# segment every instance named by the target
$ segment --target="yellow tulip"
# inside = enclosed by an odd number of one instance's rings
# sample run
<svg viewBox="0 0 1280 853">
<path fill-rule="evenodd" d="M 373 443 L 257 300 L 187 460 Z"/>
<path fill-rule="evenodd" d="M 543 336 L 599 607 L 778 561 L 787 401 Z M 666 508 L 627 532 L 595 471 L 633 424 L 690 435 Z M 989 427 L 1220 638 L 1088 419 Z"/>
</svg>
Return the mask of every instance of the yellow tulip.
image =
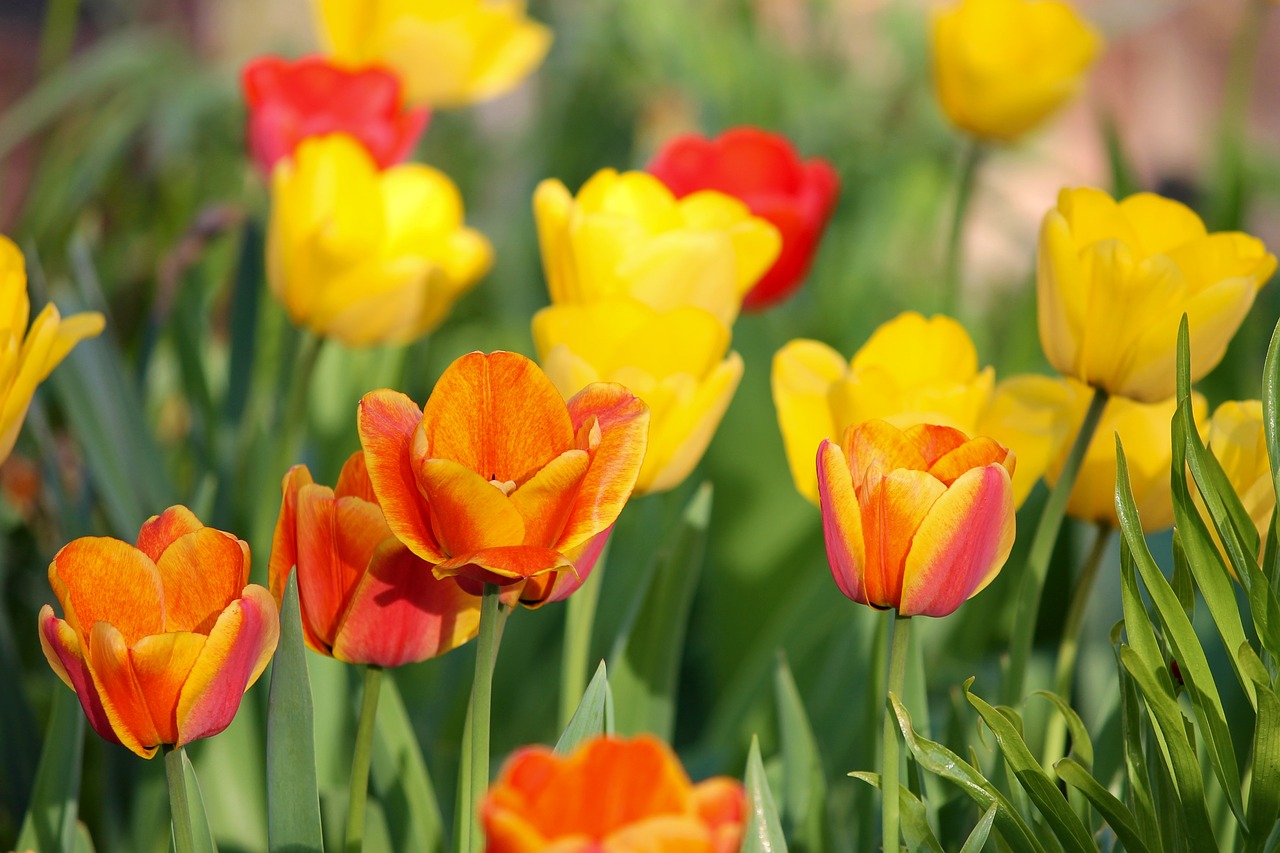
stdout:
<svg viewBox="0 0 1280 853">
<path fill-rule="evenodd" d="M 8 457 L 13 448 L 36 388 L 80 341 L 101 334 L 105 324 L 104 316 L 97 312 L 83 312 L 63 319 L 56 306 L 51 303 L 45 306 L 28 328 L 30 306 L 23 254 L 10 239 L 0 234 L 0 462 Z"/>
<path fill-rule="evenodd" d="M 552 302 L 573 304 L 630 296 L 661 312 L 688 305 L 706 310 L 730 327 L 747 292 L 769 269 L 781 249 L 781 239 L 775 226 L 753 215 L 741 201 L 716 191 L 698 191 L 679 200 L 657 179 L 644 172 L 597 171 L 574 198 L 559 180 L 544 180 L 535 191 L 534 208 L 545 271 Z"/>
<path fill-rule="evenodd" d="M 533 335 L 543 369 L 567 399 L 593 381 L 621 382 L 649 406 L 650 421 L 647 451 L 635 489 L 637 493 L 664 491 L 679 485 L 702 457 L 739 383 L 744 363 L 736 352 L 727 352 L 731 338 L 728 329 L 707 311 L 687 305 L 660 311 L 634 299 L 620 298 L 575 305 L 563 304 L 543 308 L 533 319 Z"/>
<path fill-rule="evenodd" d="M 1265 544 L 1276 500 L 1264 433 L 1262 403 L 1257 400 L 1223 402 L 1214 412 L 1208 427 L 1208 444 L 1254 524 L 1259 536 L 1260 552 L 1255 557 L 1261 556 L 1261 546 Z M 1210 532 L 1217 543 L 1218 537 L 1198 491 L 1192 487 L 1191 494 L 1205 519 Z"/>
<path fill-rule="evenodd" d="M 1068 4 L 1054 0 L 963 0 L 935 14 L 932 30 L 933 74 L 940 105 L 952 124 L 977 137 L 1009 142 L 1026 133 L 1077 94 L 1084 74 L 1102 48 L 1102 37 L 1087 23 L 1079 18 Z"/>
<path fill-rule="evenodd" d="M 1172 398 L 1153 404 L 1140 403 L 1121 397 L 1112 397 L 1108 401 L 1086 453 L 1067 505 L 1067 514 L 1080 520 L 1118 527 L 1115 500 L 1116 477 L 1115 436 L 1119 435 L 1125 451 L 1132 488 L 1144 532 L 1150 533 L 1170 528 L 1174 522 L 1170 474 L 1172 459 L 1171 422 L 1176 410 L 1176 400 Z M 1093 394 L 1087 386 L 1070 379 L 1053 380 L 1058 387 L 1058 407 L 1070 424 L 1070 438 L 1074 441 Z M 1208 412 L 1205 398 L 1197 392 L 1192 393 L 1192 413 L 1202 435 Z M 1056 483 L 1069 448 L 1069 443 L 1045 475 L 1048 484 Z"/>
<path fill-rule="evenodd" d="M 322 38 L 337 63 L 351 67 L 388 66 L 403 80 L 407 102 L 438 107 L 460 106 L 498 96 L 515 87 L 541 63 L 552 43 L 551 29 L 526 17 L 522 0 L 314 0 Z"/>
<path fill-rule="evenodd" d="M 1176 338 L 1181 316 L 1188 314 L 1193 382 L 1217 365 L 1260 289 L 1276 269 L 1276 259 L 1258 239 L 1239 232 L 1208 233 L 1197 215 L 1182 204 L 1145 192 L 1118 202 L 1096 189 L 1064 189 L 1042 223 L 1038 252 L 1038 312 L 1040 339 L 1049 362 L 1062 373 L 1115 394 L 1153 404 L 1174 395 Z"/>
<path fill-rule="evenodd" d="M 873 419 L 884 420 L 901 429 L 925 422 L 955 428 L 969 435 L 989 435 L 1015 452 L 1019 461 L 1013 477 L 1013 496 L 1020 505 L 1052 459 L 1058 455 L 1068 427 L 1062 419 L 1047 415 L 1040 405 L 1037 377 L 1015 378 L 996 384 L 993 367 L 978 368 L 976 349 L 964 328 L 953 319 L 939 315 L 929 318 L 910 311 L 880 326 L 850 362 L 827 345 L 811 340 L 792 340 L 774 356 L 772 375 L 773 397 L 794 482 L 802 495 L 817 504 L 818 488 L 815 460 L 816 447 L 825 437 L 837 442 L 849 427 Z"/>
<path fill-rule="evenodd" d="M 459 297 L 487 272 L 492 262 L 492 249 L 482 234 L 464 226 L 461 197 L 445 174 L 420 164 L 404 164 L 380 172 L 365 149 L 351 137 L 336 134 L 304 140 L 292 160 L 282 160 L 272 177 L 272 206 L 267 245 L 269 283 L 295 323 L 309 327 L 318 335 L 335 337 L 351 346 L 410 342 L 437 327 Z"/>
</svg>

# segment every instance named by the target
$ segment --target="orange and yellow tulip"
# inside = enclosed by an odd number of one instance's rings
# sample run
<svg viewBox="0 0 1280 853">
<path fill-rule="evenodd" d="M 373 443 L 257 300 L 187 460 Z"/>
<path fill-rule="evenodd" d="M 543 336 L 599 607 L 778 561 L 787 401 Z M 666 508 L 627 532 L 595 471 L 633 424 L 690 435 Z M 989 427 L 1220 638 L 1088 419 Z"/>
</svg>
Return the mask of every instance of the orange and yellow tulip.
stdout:
<svg viewBox="0 0 1280 853">
<path fill-rule="evenodd" d="M 232 721 L 245 691 L 256 681 L 275 651 L 279 634 L 278 611 L 268 590 L 247 582 L 250 566 L 249 545 L 228 533 L 204 526 L 186 507 L 176 506 L 146 521 L 135 546 L 109 537 L 82 537 L 61 548 L 49 568 L 49 581 L 65 615 L 59 619 L 47 603 L 39 613 L 39 634 L 44 653 L 55 673 L 76 692 L 92 727 L 106 740 L 119 743 L 144 758 L 151 758 L 162 743 L 178 746 L 219 733 Z"/>
<path fill-rule="evenodd" d="M 737 853 L 742 843 L 746 806 L 743 788 L 736 780 L 718 777 L 693 785 L 671 749 L 650 735 L 628 740 L 600 737 L 580 745 L 572 754 L 562 757 L 542 746 L 524 748 L 512 756 L 482 802 L 481 817 L 487 839 L 485 853 L 655 853 L 663 850 L 684 853 Z"/>
<path fill-rule="evenodd" d="M 559 180 L 543 180 L 534 194 L 534 208 L 544 268 L 553 304 L 575 304 L 630 296 L 662 312 L 686 305 L 701 308 L 729 327 L 737 316 L 745 296 L 769 269 L 782 249 L 779 231 L 765 219 L 753 216 L 743 201 L 708 189 L 678 199 L 657 178 L 646 173 L 602 169 L 586 182 L 575 198 Z"/>
<path fill-rule="evenodd" d="M 104 328 L 105 320 L 102 314 L 95 312 L 78 313 L 63 320 L 56 306 L 50 303 L 39 313 L 28 329 L 30 307 L 24 258 L 21 252 L 9 238 L 0 234 L 0 461 L 6 459 L 13 449 L 36 388 L 81 340 L 97 336 Z"/>
<path fill-rule="evenodd" d="M 800 339 L 790 341 L 774 355 L 771 389 L 793 481 L 802 495 L 817 505 L 819 498 L 812 451 L 823 438 L 839 438 L 849 426 L 873 419 L 885 420 L 901 428 L 924 422 L 953 427 L 969 435 L 988 435 L 1013 451 L 1019 461 L 1013 479 L 1015 505 L 1023 502 L 1048 465 L 1059 456 L 1070 426 L 1041 404 L 1035 383 L 1038 377 L 1014 377 L 996 383 L 993 367 L 979 368 L 977 352 L 964 326 L 943 314 L 927 318 L 916 312 L 906 312 L 880 326 L 850 360 L 822 342 Z"/>
<path fill-rule="evenodd" d="M 306 466 L 291 467 L 282 484 L 283 498 L 268 570 L 270 591 L 281 602 L 289 573 L 297 566 L 299 598 L 305 642 L 313 650 L 348 663 L 392 667 L 436 657 L 472 639 L 478 631 L 480 599 L 463 591 L 455 581 L 435 579 L 430 567 L 395 538 L 386 523 L 370 483 L 362 452 L 356 452 L 346 461 L 335 488 L 315 484 Z"/>
<path fill-rule="evenodd" d="M 541 63 L 552 43 L 552 33 L 547 27 L 525 17 L 524 0 L 315 0 L 322 38 L 328 44 L 335 62 L 357 69 L 379 64 L 390 68 L 404 81 L 406 96 L 411 103 L 442 107 L 456 107 L 496 97 L 515 87 Z"/>
<path fill-rule="evenodd" d="M 948 119 L 959 128 L 979 138 L 1009 142 L 1028 132 L 1077 94 L 1085 73 L 1102 47 L 1102 37 L 1062 0 L 961 0 L 935 14 L 932 29 L 933 74 L 939 102 Z"/>
<path fill-rule="evenodd" d="M 1112 393 L 1146 403 L 1158 403 L 1175 395 L 1175 345 L 1181 316 L 1188 315 L 1192 381 L 1203 376 L 1220 362 L 1230 341 L 1254 302 L 1255 295 L 1276 270 L 1277 260 L 1258 239 L 1239 232 L 1208 233 L 1200 218 L 1185 205 L 1146 192 L 1117 201 L 1099 189 L 1062 189 L 1057 204 L 1042 220 L 1038 250 L 1038 318 L 1040 338 L 1047 359 L 1060 373 Z"/>
<path fill-rule="evenodd" d="M 987 586 L 999 572 L 1013 547 L 1015 516 L 1011 477 L 1015 464 L 1014 454 L 987 436 L 971 439 L 955 428 L 920 423 L 902 430 L 884 421 L 875 420 L 848 428 L 840 445 L 824 439 L 818 449 L 817 466 L 824 534 L 830 567 L 838 587 L 851 600 L 880 609 L 895 608 L 901 616 L 946 616 Z"/>
<path fill-rule="evenodd" d="M 469 591 L 478 594 L 486 582 L 503 586 L 503 600 L 532 606 L 566 597 L 586 579 L 610 529 L 632 492 L 644 456 L 649 415 L 645 404 L 621 385 L 600 383 L 586 387 L 566 403 L 555 386 L 532 360 L 511 352 L 463 355 L 445 370 L 422 410 L 403 393 L 384 389 L 366 394 L 359 405 L 358 426 L 372 487 L 392 532 L 416 555 L 432 565 L 436 578 L 455 577 Z"/>
</svg>

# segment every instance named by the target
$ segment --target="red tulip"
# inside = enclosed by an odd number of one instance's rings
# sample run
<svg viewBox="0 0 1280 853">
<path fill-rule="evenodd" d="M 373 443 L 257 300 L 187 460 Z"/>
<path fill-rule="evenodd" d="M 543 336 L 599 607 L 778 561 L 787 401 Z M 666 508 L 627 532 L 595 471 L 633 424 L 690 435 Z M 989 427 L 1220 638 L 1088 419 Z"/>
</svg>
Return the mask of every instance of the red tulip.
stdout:
<svg viewBox="0 0 1280 853">
<path fill-rule="evenodd" d="M 405 110 L 398 77 L 377 67 L 354 71 L 332 65 L 325 57 L 309 56 L 293 62 L 276 57 L 263 57 L 252 62 L 243 69 L 242 82 L 249 109 L 248 142 L 251 154 L 268 175 L 278 160 L 290 156 L 304 138 L 342 132 L 356 138 L 364 145 L 380 168 L 385 169 L 407 158 L 425 128 L 430 113 L 425 109 Z"/>
<path fill-rule="evenodd" d="M 675 138 L 660 150 L 648 169 L 679 198 L 703 190 L 714 190 L 736 197 L 748 206 L 751 212 L 776 226 L 782 235 L 783 249 L 771 268 L 743 299 L 744 309 L 764 309 L 789 297 L 803 282 L 839 192 L 839 176 L 827 161 L 815 158 L 803 162 L 786 138 L 751 127 L 733 128 L 712 141 L 691 134 Z"/>
</svg>

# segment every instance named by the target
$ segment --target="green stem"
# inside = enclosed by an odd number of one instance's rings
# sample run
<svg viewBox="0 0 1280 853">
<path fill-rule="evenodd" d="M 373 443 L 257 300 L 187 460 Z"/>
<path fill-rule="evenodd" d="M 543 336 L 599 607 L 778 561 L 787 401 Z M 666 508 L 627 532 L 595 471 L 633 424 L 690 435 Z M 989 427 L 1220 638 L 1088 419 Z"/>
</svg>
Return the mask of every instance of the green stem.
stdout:
<svg viewBox="0 0 1280 853">
<path fill-rule="evenodd" d="M 39 68 L 42 76 L 52 72 L 66 60 L 71 53 L 74 44 L 78 18 L 79 0 L 50 0 L 47 5 L 42 30 L 39 55 Z"/>
<path fill-rule="evenodd" d="M 1268 5 L 1267 0 L 1249 0 L 1232 45 L 1223 96 L 1223 104 L 1219 127 L 1219 153 L 1222 173 L 1219 178 L 1220 190 L 1214 225 L 1219 229 L 1236 230 L 1242 224 L 1245 182 L 1243 172 L 1243 144 L 1247 114 L 1251 100 L 1253 79 Z"/>
<path fill-rule="evenodd" d="M 183 764 L 184 749 L 166 744 L 162 748 L 169 794 L 175 846 L 175 853 L 194 853 L 195 847 L 191 813 Z"/>
<path fill-rule="evenodd" d="M 1113 530 L 1110 525 L 1099 524 L 1090 550 L 1083 565 L 1066 615 L 1054 677 L 1055 692 L 1070 704 L 1084 616 L 1094 585 Z M 1053 714 L 1050 718 L 1046 734 L 1043 766 L 1050 767 L 1062 756 L 1067 723 L 1061 714 Z"/>
<path fill-rule="evenodd" d="M 316 366 L 326 339 L 304 330 L 297 353 L 294 368 L 290 376 L 290 390 L 279 427 L 280 431 L 280 450 L 283 462 L 288 464 L 295 460 L 298 453 L 298 446 L 306 418 L 306 411 L 310 398 L 310 390 Z"/>
<path fill-rule="evenodd" d="M 483 594 L 478 633 L 475 672 L 463 741 L 464 761 L 460 773 L 458 792 L 458 809 L 456 817 L 455 848 L 459 853 L 480 853 L 484 841 L 478 819 L 478 806 L 488 786 L 490 719 L 493 675 L 503 626 L 509 610 L 500 605 L 498 585 L 485 584 Z"/>
<path fill-rule="evenodd" d="M 899 838 L 899 771 L 898 726 L 890 697 L 901 697 L 904 683 L 910 632 L 910 617 L 903 617 L 895 611 L 888 614 L 887 631 L 890 638 L 890 657 L 887 694 L 884 711 L 883 738 L 883 766 L 881 782 L 882 800 L 882 849 L 888 853 L 896 853 L 900 849 Z"/>
<path fill-rule="evenodd" d="M 958 184 L 947 238 L 944 272 L 944 289 L 941 302 L 941 312 L 953 317 L 960 302 L 961 272 L 963 261 L 963 246 L 964 226 L 967 218 L 977 174 L 984 150 L 981 143 L 975 139 L 970 139 L 963 151 Z"/>
<path fill-rule="evenodd" d="M 378 702 L 383 671 L 381 667 L 374 665 L 366 665 L 365 670 L 361 711 L 357 729 L 350 784 L 344 849 L 346 853 L 360 853 L 363 845 L 369 774 L 372 756 Z"/>
<path fill-rule="evenodd" d="M 590 576 L 568 599 L 566 611 L 565 634 L 562 652 L 560 703 L 560 728 L 567 726 L 581 700 L 587 684 L 591 640 L 608 549 L 608 543 L 600 555 Z"/>
<path fill-rule="evenodd" d="M 1037 617 L 1044 585 L 1053 551 L 1063 520 L 1069 496 L 1075 482 L 1086 451 L 1100 420 L 1108 398 L 1107 391 L 1096 387 L 1088 410 L 1059 476 L 1043 508 L 1029 551 L 1017 600 L 1011 644 L 1010 666 L 1003 686 L 1002 703 L 1009 705 L 1017 704 L 1022 699 L 1028 661 L 1032 650 Z"/>
</svg>

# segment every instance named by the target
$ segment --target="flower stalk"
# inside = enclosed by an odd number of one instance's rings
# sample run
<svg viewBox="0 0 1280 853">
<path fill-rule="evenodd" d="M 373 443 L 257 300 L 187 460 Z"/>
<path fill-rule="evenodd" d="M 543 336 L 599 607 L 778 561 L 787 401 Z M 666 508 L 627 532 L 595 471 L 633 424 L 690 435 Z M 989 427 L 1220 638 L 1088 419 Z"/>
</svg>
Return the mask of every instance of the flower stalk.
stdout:
<svg viewBox="0 0 1280 853">
<path fill-rule="evenodd" d="M 363 845 L 369 774 L 371 764 L 377 709 L 383 671 L 381 667 L 374 665 L 366 665 L 364 673 L 363 694 L 352 765 L 344 849 L 348 853 L 360 853 Z"/>
<path fill-rule="evenodd" d="M 195 848 L 190 806 L 184 770 L 184 747 L 167 745 L 162 747 L 169 794 L 175 853 L 194 853 Z"/>
<path fill-rule="evenodd" d="M 882 797 L 882 850 L 896 852 L 899 848 L 899 769 L 898 729 L 892 701 L 893 696 L 901 700 L 905 679 L 911 622 L 911 616 L 904 616 L 893 610 L 886 622 L 890 648 L 888 687 L 884 709 L 883 740 L 883 766 L 881 787 Z"/>
<path fill-rule="evenodd" d="M 475 671 L 463 742 L 463 761 L 460 770 L 458 791 L 459 795 L 455 825 L 455 850 L 459 853 L 479 853 L 483 848 L 483 834 L 479 825 L 478 807 L 488 785 L 490 723 L 493 674 L 502 631 L 509 610 L 499 603 L 499 586 L 485 583 L 482 600 Z"/>
</svg>

